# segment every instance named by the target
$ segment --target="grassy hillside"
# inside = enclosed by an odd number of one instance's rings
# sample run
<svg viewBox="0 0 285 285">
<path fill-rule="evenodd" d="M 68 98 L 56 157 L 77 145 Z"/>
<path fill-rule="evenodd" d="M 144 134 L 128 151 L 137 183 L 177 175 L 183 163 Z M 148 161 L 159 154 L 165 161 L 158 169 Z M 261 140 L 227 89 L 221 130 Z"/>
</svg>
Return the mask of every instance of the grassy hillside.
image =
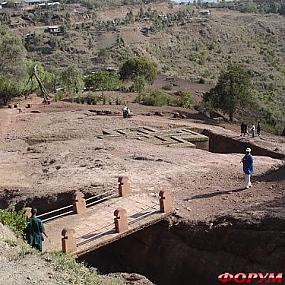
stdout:
<svg viewBox="0 0 285 285">
<path fill-rule="evenodd" d="M 60 9 L 44 11 L 25 11 L 24 15 L 12 17 L 12 13 L 7 23 L 13 27 L 17 21 L 26 23 L 27 27 L 17 27 L 12 30 L 24 38 L 27 33 L 33 34 L 33 38 L 25 41 L 29 57 L 37 59 L 50 66 L 65 66 L 71 63 L 77 63 L 85 73 L 104 67 L 118 68 L 124 59 L 132 55 L 144 55 L 150 58 L 158 64 L 161 73 L 171 76 L 175 76 L 197 82 L 215 83 L 221 70 L 225 68 L 229 62 L 235 62 L 244 65 L 252 74 L 254 81 L 254 85 L 257 90 L 258 106 L 256 116 L 264 116 L 267 122 L 277 128 L 282 126 L 281 120 L 284 116 L 285 64 L 285 20 L 284 16 L 269 14 L 249 14 L 220 9 L 213 9 L 210 17 L 199 16 L 199 10 L 190 5 L 176 5 L 164 3 L 137 5 L 125 5 L 113 8 L 113 3 L 126 4 L 126 1 L 112 1 L 112 6 L 98 9 L 89 9 L 79 4 L 63 4 Z M 46 31 L 48 25 L 60 24 L 64 29 L 64 33 L 60 35 L 52 35 Z M 30 26 L 32 20 L 34 24 Z"/>
</svg>

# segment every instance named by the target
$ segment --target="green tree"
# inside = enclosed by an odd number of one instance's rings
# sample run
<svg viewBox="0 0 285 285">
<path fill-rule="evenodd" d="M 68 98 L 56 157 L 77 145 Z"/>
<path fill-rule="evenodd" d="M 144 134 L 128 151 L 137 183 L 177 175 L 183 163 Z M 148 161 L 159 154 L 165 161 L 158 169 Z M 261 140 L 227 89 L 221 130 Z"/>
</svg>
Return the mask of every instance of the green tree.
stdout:
<svg viewBox="0 0 285 285">
<path fill-rule="evenodd" d="M 0 53 L 1 57 L 0 62 L 0 75 L 4 75 L 9 77 L 13 77 L 14 79 L 18 79 L 22 80 L 25 76 L 25 63 L 26 51 L 23 45 L 21 40 L 16 36 L 7 32 L 5 29 L 0 29 Z"/>
<path fill-rule="evenodd" d="M 156 79 L 158 70 L 157 69 L 157 65 L 153 62 L 149 61 L 147 58 L 143 57 L 134 57 L 125 61 L 120 69 L 120 75 L 123 80 L 128 79 L 134 79 L 139 76 L 140 76 L 144 77 L 146 81 L 151 83 L 152 82 Z"/>
<path fill-rule="evenodd" d="M 104 91 L 117 90 L 119 87 L 121 82 L 120 81 L 119 77 L 116 73 L 107 71 L 99 71 L 87 77 L 85 80 L 86 87 L 92 88 L 97 90 Z"/>
<path fill-rule="evenodd" d="M 223 111 L 229 115 L 230 121 L 232 121 L 235 112 L 238 107 L 246 104 L 251 99 L 252 89 L 251 78 L 244 68 L 238 65 L 229 65 L 226 71 L 222 72 L 218 80 L 217 85 L 204 95 L 204 101 L 210 104 L 213 108 L 217 108 Z"/>
<path fill-rule="evenodd" d="M 20 39 L 14 35 L 9 33 L 5 29 L 0 27 L 0 104 L 6 104 L 12 97 L 19 96 L 21 93 L 23 80 L 24 80 L 26 75 L 25 62 L 26 51 Z"/>
<path fill-rule="evenodd" d="M 50 72 L 46 70 L 42 63 L 32 60 L 26 60 L 26 67 L 28 76 L 31 76 L 34 72 L 34 67 L 37 66 L 37 74 L 44 86 L 47 90 L 52 90 L 53 92 L 53 80 L 54 75 Z M 28 86 L 25 88 L 33 92 L 34 91 L 38 89 L 38 83 L 34 77 L 32 77 L 34 78 L 30 81 Z"/>
<path fill-rule="evenodd" d="M 66 92 L 75 93 L 81 92 L 84 87 L 83 75 L 82 74 L 78 67 L 74 64 L 73 64 L 71 65 L 70 65 L 62 71 L 61 76 L 61 80 Z"/>
</svg>

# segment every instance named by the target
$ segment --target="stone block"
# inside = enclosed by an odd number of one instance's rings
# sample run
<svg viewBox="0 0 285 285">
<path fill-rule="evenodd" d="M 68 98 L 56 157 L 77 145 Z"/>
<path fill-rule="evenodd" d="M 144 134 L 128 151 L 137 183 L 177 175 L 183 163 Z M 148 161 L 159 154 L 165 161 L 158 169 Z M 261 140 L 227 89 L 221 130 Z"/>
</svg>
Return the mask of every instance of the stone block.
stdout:
<svg viewBox="0 0 285 285">
<path fill-rule="evenodd" d="M 119 185 L 118 187 L 119 195 L 120 197 L 124 197 L 128 195 L 129 193 L 130 195 L 131 189 L 130 182 L 128 177 L 126 176 L 121 176 L 123 177 L 119 177 L 118 180 Z"/>
<path fill-rule="evenodd" d="M 63 229 L 62 232 L 62 252 L 65 253 L 72 253 L 76 252 L 76 245 L 75 230 L 73 229 Z"/>
<path fill-rule="evenodd" d="M 85 213 L 87 208 L 86 207 L 86 201 L 82 192 L 78 191 L 77 190 L 74 194 L 73 199 L 73 209 L 74 213 L 79 214 Z"/>
<path fill-rule="evenodd" d="M 115 230 L 117 233 L 121 233 L 127 231 L 128 229 L 128 221 L 127 212 L 126 210 L 122 208 L 119 208 L 115 210 L 114 213 L 115 219 L 114 217 L 115 226 Z"/>
<path fill-rule="evenodd" d="M 172 195 L 170 191 L 160 191 L 159 195 L 160 207 L 160 212 L 163 213 L 169 214 L 173 212 L 174 211 L 173 204 L 173 200 Z"/>
</svg>

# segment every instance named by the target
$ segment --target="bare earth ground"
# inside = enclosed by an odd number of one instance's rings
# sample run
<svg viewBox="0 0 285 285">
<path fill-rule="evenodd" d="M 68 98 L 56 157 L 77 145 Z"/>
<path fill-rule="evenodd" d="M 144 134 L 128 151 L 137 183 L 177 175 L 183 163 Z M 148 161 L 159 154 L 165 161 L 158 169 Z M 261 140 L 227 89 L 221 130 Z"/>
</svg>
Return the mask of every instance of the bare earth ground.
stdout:
<svg viewBox="0 0 285 285">
<path fill-rule="evenodd" d="M 202 121 L 188 119 L 180 120 L 170 118 L 168 108 L 163 109 L 164 117 L 142 115 L 154 112 L 154 108 L 131 105 L 131 109 L 137 115 L 125 121 L 120 115 L 101 116 L 89 111 L 91 109 L 109 110 L 120 114 L 121 106 L 92 106 L 63 103 L 53 103 L 49 106 L 40 105 L 40 99 L 34 97 L 32 109 L 25 109 L 19 114 L 17 110 L 0 109 L 0 174 L 1 196 L 17 202 L 28 197 L 52 195 L 62 192 L 80 190 L 91 193 L 96 193 L 116 187 L 117 176 L 129 175 L 134 193 L 142 192 L 157 193 L 161 190 L 171 190 L 174 195 L 177 214 L 188 220 L 208 220 L 214 217 L 227 215 L 243 217 L 258 218 L 267 215 L 285 217 L 284 204 L 285 178 L 282 168 L 276 176 L 264 175 L 267 171 L 279 168 L 285 162 L 267 157 L 255 157 L 255 167 L 254 186 L 248 190 L 243 189 L 243 178 L 240 161 L 243 154 L 217 154 L 197 149 L 161 146 L 146 142 L 128 139 L 123 136 L 114 138 L 98 138 L 102 133 L 102 129 L 134 128 L 144 126 L 167 129 L 182 126 L 187 126 L 201 129 L 206 128 L 216 133 L 238 138 L 239 134 L 234 131 L 235 127 L 229 126 L 234 130 L 229 130 L 222 127 L 207 125 Z M 255 138 L 253 142 L 272 150 L 278 148 L 279 152 L 285 152 L 284 139 L 266 135 L 261 138 Z M 36 109 L 41 113 L 30 113 Z M 23 106 L 28 102 L 22 102 Z"/>
</svg>

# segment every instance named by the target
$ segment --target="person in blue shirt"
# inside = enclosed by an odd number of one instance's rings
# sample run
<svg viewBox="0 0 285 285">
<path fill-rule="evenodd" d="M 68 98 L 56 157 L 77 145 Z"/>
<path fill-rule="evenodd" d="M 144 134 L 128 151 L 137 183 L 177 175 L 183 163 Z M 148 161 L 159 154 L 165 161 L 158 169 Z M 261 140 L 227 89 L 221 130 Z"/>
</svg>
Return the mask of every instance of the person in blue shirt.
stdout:
<svg viewBox="0 0 285 285">
<path fill-rule="evenodd" d="M 247 189 L 252 186 L 251 181 L 251 177 L 253 173 L 254 169 L 253 168 L 253 158 L 251 154 L 251 149 L 247 147 L 245 156 L 243 157 L 241 162 L 243 163 L 243 171 L 245 175 L 245 188 Z"/>
</svg>

